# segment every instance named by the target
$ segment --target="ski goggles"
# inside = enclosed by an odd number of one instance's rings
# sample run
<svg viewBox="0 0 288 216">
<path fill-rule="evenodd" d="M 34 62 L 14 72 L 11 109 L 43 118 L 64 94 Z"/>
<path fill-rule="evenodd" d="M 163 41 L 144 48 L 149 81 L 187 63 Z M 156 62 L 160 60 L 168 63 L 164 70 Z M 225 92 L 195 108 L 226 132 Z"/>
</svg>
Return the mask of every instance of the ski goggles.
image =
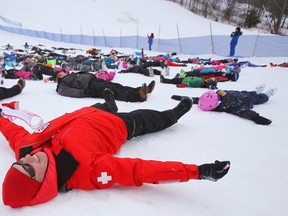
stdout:
<svg viewBox="0 0 288 216">
<path fill-rule="evenodd" d="M 31 178 L 34 178 L 35 176 L 35 172 L 34 168 L 30 165 L 26 163 L 20 162 L 22 161 L 16 161 L 18 162 L 14 162 L 12 165 L 12 166 L 17 165 L 18 165 L 22 166 L 24 170 L 28 173 Z"/>
</svg>

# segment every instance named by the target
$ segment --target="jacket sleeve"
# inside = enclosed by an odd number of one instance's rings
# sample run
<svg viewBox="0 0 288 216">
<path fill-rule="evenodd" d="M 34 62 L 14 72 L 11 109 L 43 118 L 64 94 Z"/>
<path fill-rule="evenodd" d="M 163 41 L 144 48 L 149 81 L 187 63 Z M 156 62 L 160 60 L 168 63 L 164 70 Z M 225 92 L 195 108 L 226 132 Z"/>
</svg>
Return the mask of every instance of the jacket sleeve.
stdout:
<svg viewBox="0 0 288 216">
<path fill-rule="evenodd" d="M 8 142 L 12 150 L 15 152 L 16 148 L 20 148 L 21 141 L 25 139 L 25 137 L 30 136 L 30 133 L 27 131 L 22 127 L 15 124 L 9 120 L 5 118 L 0 117 L 0 130 Z"/>
<path fill-rule="evenodd" d="M 119 184 L 125 186 L 140 186 L 146 183 L 155 184 L 171 182 L 185 182 L 191 179 L 199 179 L 198 166 L 196 165 L 192 165 L 184 164 L 180 162 L 164 162 L 160 161 L 125 158 L 121 158 L 113 157 L 112 155 L 103 153 L 104 154 L 97 154 L 93 160 L 93 165 L 88 167 L 93 167 L 89 174 L 86 178 L 90 181 L 90 187 L 84 189 L 93 189 L 93 187 L 100 188 L 109 188 L 115 184 Z M 72 177 L 72 181 L 79 180 L 88 169 L 82 167 L 81 175 Z M 70 186 L 73 187 L 73 182 Z"/>
<path fill-rule="evenodd" d="M 256 118 L 258 115 L 259 117 L 259 114 L 252 110 L 249 110 L 242 112 L 238 115 L 242 118 L 246 118 L 244 119 L 252 120 Z"/>
<path fill-rule="evenodd" d="M 257 113 L 254 111 L 250 110 L 248 111 L 247 111 L 241 114 L 241 117 L 251 120 L 257 124 L 264 125 L 270 125 L 272 122 L 272 120 L 266 118 L 262 116 L 261 116 Z"/>
</svg>

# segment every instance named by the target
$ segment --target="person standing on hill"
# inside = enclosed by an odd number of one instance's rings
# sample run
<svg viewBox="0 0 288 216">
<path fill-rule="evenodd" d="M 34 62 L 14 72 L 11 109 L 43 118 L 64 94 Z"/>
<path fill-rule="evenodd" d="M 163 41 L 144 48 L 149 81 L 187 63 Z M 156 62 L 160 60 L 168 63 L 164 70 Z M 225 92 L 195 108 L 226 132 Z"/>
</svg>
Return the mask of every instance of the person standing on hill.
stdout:
<svg viewBox="0 0 288 216">
<path fill-rule="evenodd" d="M 147 33 L 148 42 L 149 46 L 149 50 L 153 49 L 152 48 L 153 41 L 154 37 L 154 33 L 151 33 L 150 37 Z"/>
<path fill-rule="evenodd" d="M 239 37 L 242 35 L 242 31 L 241 31 L 240 27 L 237 27 L 235 31 L 231 33 L 230 37 L 232 38 L 230 44 L 230 52 L 229 56 L 234 56 L 235 54 L 235 49 L 238 42 Z"/>
</svg>

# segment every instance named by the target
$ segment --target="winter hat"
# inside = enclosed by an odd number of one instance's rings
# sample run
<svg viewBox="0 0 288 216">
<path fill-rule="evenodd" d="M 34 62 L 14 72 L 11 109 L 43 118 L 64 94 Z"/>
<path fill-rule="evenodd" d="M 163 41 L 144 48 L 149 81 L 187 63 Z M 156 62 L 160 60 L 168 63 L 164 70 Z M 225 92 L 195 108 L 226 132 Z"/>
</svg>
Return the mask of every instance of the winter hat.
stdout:
<svg viewBox="0 0 288 216">
<path fill-rule="evenodd" d="M 10 207 L 15 208 L 26 206 L 30 206 L 43 203 L 55 198 L 58 194 L 57 178 L 56 163 L 51 150 L 44 148 L 43 150 L 48 157 L 49 162 L 47 168 L 45 177 L 42 184 L 14 168 L 15 167 L 11 167 L 8 171 L 5 177 L 2 187 L 2 198 L 5 205 L 9 205 Z M 36 153 L 40 149 L 37 149 L 30 154 Z"/>
<path fill-rule="evenodd" d="M 107 80 L 111 81 L 112 80 L 113 80 L 115 76 L 115 72 L 111 71 L 112 72 L 108 72 L 107 76 Z"/>
<path fill-rule="evenodd" d="M 54 71 L 56 72 L 54 73 L 58 73 L 62 71 L 62 68 L 60 67 L 55 67 Z"/>
<path fill-rule="evenodd" d="M 2 196 L 4 204 L 7 205 L 12 206 L 10 207 L 15 208 L 28 205 L 29 203 L 35 196 L 39 190 L 41 186 L 41 184 L 29 176 L 21 172 L 12 166 L 8 171 L 5 177 L 2 187 Z"/>
</svg>

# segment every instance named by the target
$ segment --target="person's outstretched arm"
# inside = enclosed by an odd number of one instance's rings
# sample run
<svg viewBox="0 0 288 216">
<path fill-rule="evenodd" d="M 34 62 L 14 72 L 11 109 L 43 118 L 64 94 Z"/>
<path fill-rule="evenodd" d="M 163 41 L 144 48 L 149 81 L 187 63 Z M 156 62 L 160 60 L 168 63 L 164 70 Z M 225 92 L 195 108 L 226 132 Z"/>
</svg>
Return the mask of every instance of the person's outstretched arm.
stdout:
<svg viewBox="0 0 288 216">
<path fill-rule="evenodd" d="M 151 184 L 156 184 L 174 182 L 186 182 L 190 180 L 205 180 L 216 181 L 222 178 L 228 173 L 230 166 L 230 162 L 226 161 L 204 164 L 199 166 L 194 164 L 185 164 L 181 162 L 171 161 L 167 161 L 143 160 L 138 158 L 134 159 L 130 158 L 118 158 L 108 154 L 99 153 L 94 155 L 89 166 L 89 170 L 81 166 L 77 169 L 83 169 L 86 173 L 84 176 L 76 172 L 72 178 L 68 182 L 67 187 L 77 187 L 79 178 L 86 177 L 86 189 L 101 188 L 107 188 L 111 187 L 115 184 L 119 184 L 125 186 L 141 186 L 146 183 Z"/>
<path fill-rule="evenodd" d="M 30 136 L 30 133 L 27 131 L 21 126 L 19 126 L 15 124 L 8 119 L 1 117 L 0 118 L 0 130 L 3 135 L 9 143 L 10 146 L 13 151 L 15 151 L 18 145 L 19 148 L 21 142 L 25 137 Z"/>
<path fill-rule="evenodd" d="M 269 125 L 273 122 L 271 120 L 259 115 L 259 114 L 252 110 L 247 110 L 249 111 L 245 111 L 241 113 L 240 114 L 239 116 L 246 119 L 251 120 L 257 124 L 264 125 Z"/>
<path fill-rule="evenodd" d="M 193 103 L 194 104 L 198 104 L 199 101 L 199 97 L 194 97 L 184 96 L 176 95 L 172 95 L 171 98 L 172 99 L 181 101 L 183 98 L 187 98 L 187 97 L 192 99 Z"/>
</svg>

